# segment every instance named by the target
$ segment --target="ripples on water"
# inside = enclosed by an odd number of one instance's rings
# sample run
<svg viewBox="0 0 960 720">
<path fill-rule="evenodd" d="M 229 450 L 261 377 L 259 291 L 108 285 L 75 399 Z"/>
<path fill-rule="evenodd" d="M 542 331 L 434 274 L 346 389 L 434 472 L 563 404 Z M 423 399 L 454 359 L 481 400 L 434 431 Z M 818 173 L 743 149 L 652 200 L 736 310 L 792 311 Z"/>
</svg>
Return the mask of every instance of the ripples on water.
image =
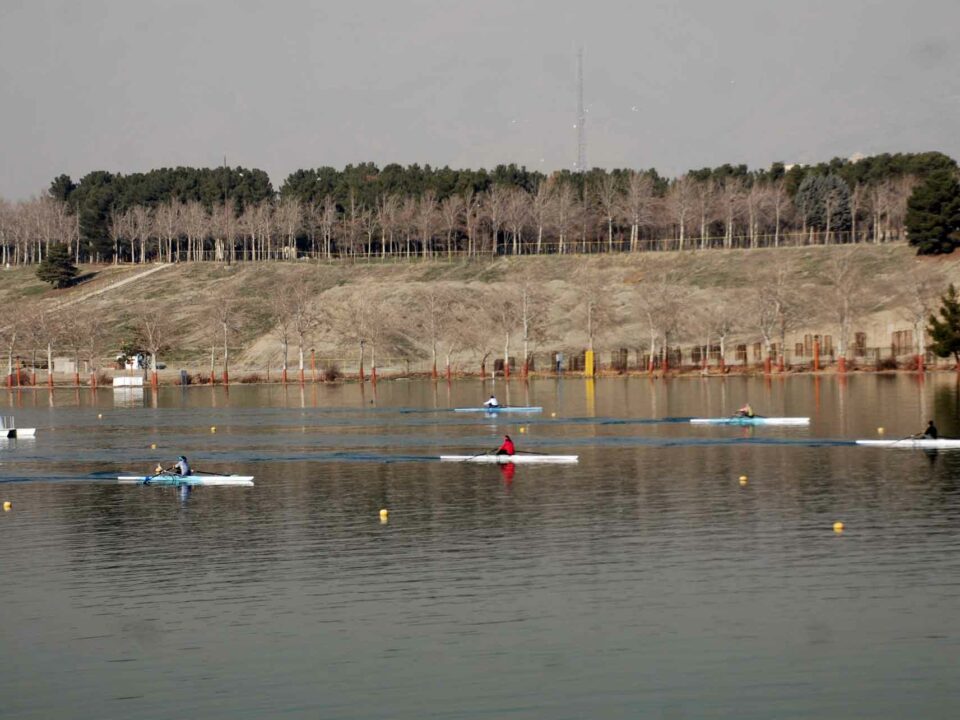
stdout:
<svg viewBox="0 0 960 720">
<path fill-rule="evenodd" d="M 847 445 L 855 437 L 909 435 L 935 416 L 945 434 L 960 435 L 953 378 L 854 377 L 845 385 L 803 377 L 768 384 L 760 380 L 620 380 L 513 383 L 509 403 L 544 405 L 542 416 L 461 417 L 435 409 L 473 404 L 485 395 L 477 383 L 381 383 L 375 396 L 354 386 L 167 390 L 118 407 L 111 392 L 5 396 L 21 426 L 37 426 L 37 438 L 0 446 L 0 495 L 15 507 L 0 518 L 0 692 L 2 717 L 636 718 L 783 717 L 953 718 L 958 702 L 960 453 L 874 450 Z M 199 488 L 184 497 L 176 489 L 117 486 L 108 482 L 122 471 L 142 472 L 185 452 L 199 469 L 255 474 L 256 488 Z M 580 454 L 579 466 L 518 466 L 512 477 L 500 467 L 448 465 L 432 460 L 442 453 L 471 453 L 495 446 L 505 431 L 527 450 Z M 682 418 L 727 414 L 747 397 L 767 413 L 812 416 L 810 428 L 692 427 Z"/>
</svg>

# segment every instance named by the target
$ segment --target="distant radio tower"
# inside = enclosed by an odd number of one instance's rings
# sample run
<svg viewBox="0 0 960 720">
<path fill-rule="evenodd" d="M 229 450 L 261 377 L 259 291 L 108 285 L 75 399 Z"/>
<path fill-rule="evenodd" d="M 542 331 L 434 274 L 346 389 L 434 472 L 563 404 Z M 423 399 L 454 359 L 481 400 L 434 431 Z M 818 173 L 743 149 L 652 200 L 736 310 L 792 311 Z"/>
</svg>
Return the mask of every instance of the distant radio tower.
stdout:
<svg viewBox="0 0 960 720">
<path fill-rule="evenodd" d="M 585 172 L 587 168 L 586 161 L 586 154 L 585 113 L 583 97 L 583 51 L 581 47 L 578 52 L 578 112 L 576 128 L 577 128 L 577 159 L 576 168 L 577 172 Z"/>
</svg>

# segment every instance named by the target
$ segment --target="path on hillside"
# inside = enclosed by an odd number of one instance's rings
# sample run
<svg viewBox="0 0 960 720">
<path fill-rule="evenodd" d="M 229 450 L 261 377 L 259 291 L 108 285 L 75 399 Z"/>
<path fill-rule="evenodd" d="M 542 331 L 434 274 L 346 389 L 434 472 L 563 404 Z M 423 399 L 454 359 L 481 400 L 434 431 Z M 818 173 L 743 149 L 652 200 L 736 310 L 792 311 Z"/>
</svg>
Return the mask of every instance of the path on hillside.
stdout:
<svg viewBox="0 0 960 720">
<path fill-rule="evenodd" d="M 137 281 L 159 271 L 174 266 L 169 263 L 155 265 L 143 271 L 116 281 L 110 283 L 104 286 L 84 293 L 76 297 L 61 301 L 55 301 L 48 310 L 53 311 L 61 310 L 122 287 L 126 285 Z M 0 332 L 5 332 L 12 326 L 10 325 L 0 327 Z"/>
</svg>

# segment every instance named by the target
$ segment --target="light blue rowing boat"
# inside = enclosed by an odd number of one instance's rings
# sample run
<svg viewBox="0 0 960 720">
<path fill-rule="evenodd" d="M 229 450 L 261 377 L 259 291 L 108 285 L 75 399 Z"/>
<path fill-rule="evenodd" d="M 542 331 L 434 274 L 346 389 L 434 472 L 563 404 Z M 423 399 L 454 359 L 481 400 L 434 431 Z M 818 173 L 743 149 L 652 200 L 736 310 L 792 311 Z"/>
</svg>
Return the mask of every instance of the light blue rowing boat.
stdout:
<svg viewBox="0 0 960 720">
<path fill-rule="evenodd" d="M 759 416 L 749 417 L 732 416 L 734 417 L 712 418 L 692 418 L 689 423 L 698 424 L 746 425 L 808 425 L 810 421 L 810 417 L 763 417 Z"/>
<path fill-rule="evenodd" d="M 187 486 L 235 486 L 250 487 L 254 485 L 252 476 L 201 474 L 195 474 L 184 476 L 172 473 L 161 473 L 156 475 L 146 476 L 118 476 L 118 483 L 125 484 L 168 486 L 178 487 Z"/>
</svg>

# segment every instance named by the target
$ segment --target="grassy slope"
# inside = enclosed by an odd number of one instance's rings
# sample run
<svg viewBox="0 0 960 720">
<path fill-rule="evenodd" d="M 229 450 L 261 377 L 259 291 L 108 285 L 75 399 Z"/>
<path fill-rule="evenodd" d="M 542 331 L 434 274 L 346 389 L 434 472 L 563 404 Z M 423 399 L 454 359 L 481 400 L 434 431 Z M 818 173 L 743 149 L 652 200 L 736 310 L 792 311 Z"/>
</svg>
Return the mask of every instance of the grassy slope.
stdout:
<svg viewBox="0 0 960 720">
<path fill-rule="evenodd" d="M 599 337 L 600 347 L 637 347 L 647 336 L 637 313 L 630 313 L 631 302 L 647 283 L 668 275 L 680 284 L 735 299 L 773 264 L 787 260 L 798 283 L 815 285 L 821 282 L 825 264 L 836 248 L 821 248 L 691 253 L 512 258 L 479 262 L 413 261 L 407 263 L 318 265 L 306 262 L 224 266 L 209 264 L 183 264 L 166 269 L 134 283 L 80 303 L 98 308 L 109 321 L 110 337 L 107 347 L 118 347 L 133 315 L 144 308 L 158 306 L 177 321 L 177 337 L 168 359 L 182 365 L 202 367 L 210 347 L 213 299 L 227 293 L 243 299 L 245 319 L 232 343 L 236 368 L 262 368 L 278 352 L 278 343 L 270 328 L 265 300 L 300 276 L 306 277 L 318 290 L 332 286 L 336 289 L 317 297 L 318 307 L 325 312 L 335 298 L 341 299 L 374 286 L 390 289 L 395 298 L 424 283 L 440 283 L 468 294 L 515 286 L 525 278 L 536 280 L 550 300 L 545 311 L 551 339 L 542 349 L 582 349 L 586 343 L 583 314 L 584 288 L 593 288 L 621 305 L 620 319 Z M 0 273 L 0 307 L 9 308 L 48 307 L 143 270 L 135 267 L 81 268 L 94 277 L 79 286 L 62 291 L 50 290 L 36 279 L 33 268 L 11 268 Z M 903 282 L 907 268 L 916 264 L 937 264 L 949 280 L 960 281 L 960 258 L 917 258 L 907 246 L 858 246 L 856 258 L 878 293 L 890 298 L 892 288 Z M 878 337 L 898 320 L 894 304 L 889 302 L 866 324 L 876 329 Z M 336 353 L 337 337 L 315 338 L 318 353 Z M 356 351 L 347 346 L 342 355 L 352 358 Z M 812 331 L 832 332 L 821 324 Z M 502 340 L 496 339 L 491 345 L 499 350 Z"/>
</svg>

